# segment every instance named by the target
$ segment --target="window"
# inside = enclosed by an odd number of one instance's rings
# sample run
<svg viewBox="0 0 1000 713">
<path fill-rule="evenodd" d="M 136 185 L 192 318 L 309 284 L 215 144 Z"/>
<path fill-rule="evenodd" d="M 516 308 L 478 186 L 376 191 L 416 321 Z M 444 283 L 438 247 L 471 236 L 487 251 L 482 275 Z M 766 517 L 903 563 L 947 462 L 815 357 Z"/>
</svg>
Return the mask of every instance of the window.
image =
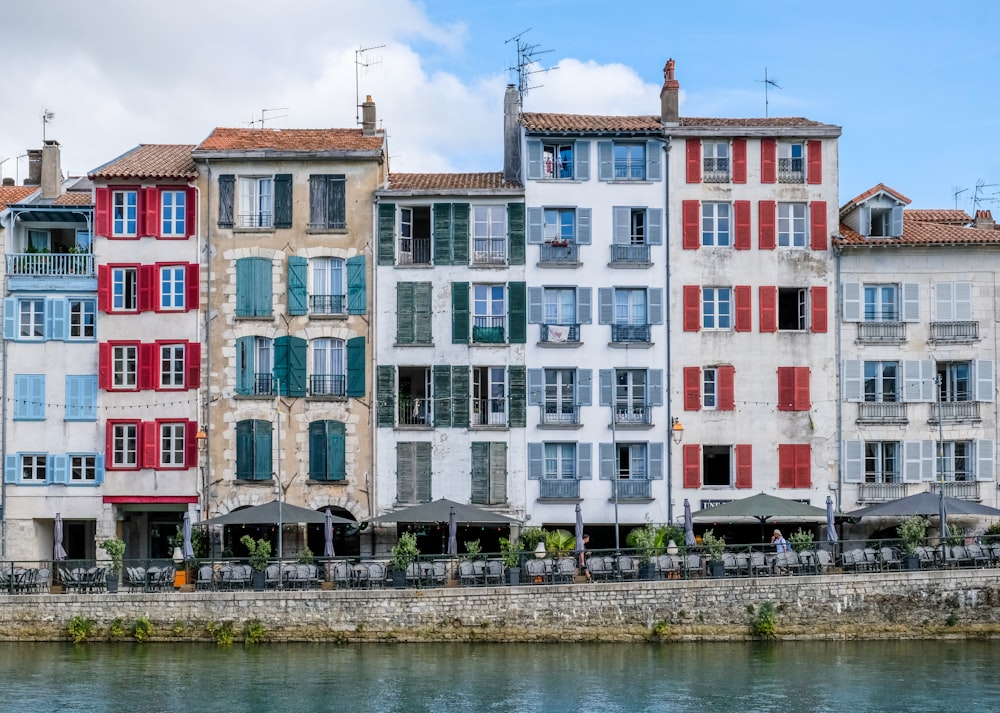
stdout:
<svg viewBox="0 0 1000 713">
<path fill-rule="evenodd" d="M 112 467 L 123 468 L 138 468 L 138 451 L 137 451 L 139 422 L 109 422 L 110 431 L 111 461 Z"/>
<path fill-rule="evenodd" d="M 263 481 L 271 480 L 273 475 L 272 464 L 272 422 L 265 420 L 248 420 L 236 422 L 236 476 L 238 480 Z"/>
<path fill-rule="evenodd" d="M 474 367 L 472 371 L 473 400 L 472 426 L 507 426 L 506 371 L 505 367 L 497 366 L 495 367 Z"/>
<path fill-rule="evenodd" d="M 92 299 L 74 299 L 69 299 L 69 331 L 68 336 L 70 340 L 93 340 L 96 336 L 96 301 Z"/>
<path fill-rule="evenodd" d="M 346 229 L 346 185 L 345 176 L 341 174 L 331 175 L 313 175 L 309 176 L 310 195 L 309 229 L 314 230 Z"/>
<path fill-rule="evenodd" d="M 729 159 L 729 142 L 707 141 L 702 141 L 703 163 L 703 181 L 707 183 L 725 183 L 729 181 L 730 164 Z"/>
<path fill-rule="evenodd" d="M 413 504 L 431 501 L 432 468 L 431 442 L 399 442 L 396 447 L 396 456 L 397 502 L 401 504 Z"/>
<path fill-rule="evenodd" d="M 576 467 L 576 444 L 570 443 L 544 443 L 544 479 L 570 479 L 575 480 L 577 476 Z"/>
<path fill-rule="evenodd" d="M 87 483 L 96 482 L 97 476 L 97 457 L 94 455 L 69 455 L 70 471 L 70 481 L 73 483 Z"/>
<path fill-rule="evenodd" d="M 185 389 L 186 361 L 185 356 L 186 344 L 159 344 L 159 372 L 160 376 L 159 385 L 161 389 Z"/>
<path fill-rule="evenodd" d="M 808 290 L 804 288 L 777 288 L 777 305 L 778 329 L 786 331 L 805 331 L 808 326 Z"/>
<path fill-rule="evenodd" d="M 431 264 L 431 208 L 426 205 L 416 207 L 400 207 L 400 246 L 399 265 L 415 264 L 426 265 Z"/>
<path fill-rule="evenodd" d="M 310 395 L 317 396 L 331 396 L 342 397 L 346 396 L 345 358 L 345 344 L 343 340 L 330 338 L 320 338 L 311 340 L 313 356 L 313 370 L 310 379 Z"/>
<path fill-rule="evenodd" d="M 800 142 L 779 142 L 777 146 L 778 162 L 778 181 L 784 183 L 803 183 L 805 178 L 804 167 L 804 145 Z"/>
<path fill-rule="evenodd" d="M 159 306 L 161 310 L 184 310 L 186 285 L 185 274 L 186 270 L 184 265 L 159 266 L 159 283 L 160 289 Z"/>
<path fill-rule="evenodd" d="M 732 293 L 731 288 L 715 288 L 707 287 L 702 289 L 702 328 L 708 330 L 729 330 L 732 326 L 732 310 L 731 297 Z"/>
<path fill-rule="evenodd" d="M 249 257 L 236 259 L 236 304 L 235 313 L 237 317 L 249 318 L 258 317 L 271 317 L 273 308 L 272 303 L 273 285 L 272 262 L 270 258 Z"/>
<path fill-rule="evenodd" d="M 716 409 L 718 404 L 718 373 L 716 368 L 706 368 L 701 371 L 702 381 L 702 407 L 706 409 Z"/>
<path fill-rule="evenodd" d="M 111 307 L 113 311 L 136 311 L 138 307 L 138 267 L 112 267 L 110 271 L 111 280 Z"/>
<path fill-rule="evenodd" d="M 900 316 L 897 284 L 878 284 L 876 285 L 864 285 L 863 289 L 864 301 L 864 321 L 873 322 L 894 322 L 899 321 Z"/>
<path fill-rule="evenodd" d="M 645 443 L 617 443 L 616 448 L 616 470 L 615 474 L 618 478 L 643 480 L 647 479 L 648 475 Z"/>
<path fill-rule="evenodd" d="M 166 237 L 186 237 L 186 190 L 165 190 L 160 192 L 161 208 L 160 214 L 161 226 L 160 235 Z"/>
<path fill-rule="evenodd" d="M 21 480 L 28 482 L 45 482 L 47 478 L 47 455 L 41 454 L 25 454 L 21 456 Z"/>
<path fill-rule="evenodd" d="M 734 382 L 735 370 L 732 365 L 721 364 L 707 367 L 689 366 L 683 368 L 683 384 L 684 410 L 695 411 L 702 409 L 731 411 L 735 409 L 734 394 Z M 657 370 L 652 370 L 652 374 L 658 374 Z"/>
<path fill-rule="evenodd" d="M 868 226 L 868 232 L 864 234 L 869 237 L 899 237 L 902 233 L 902 207 L 869 206 L 870 218 Z"/>
<path fill-rule="evenodd" d="M 237 393 L 243 395 L 270 395 L 274 394 L 272 355 L 272 339 L 264 337 L 253 336 L 238 338 L 236 351 L 237 365 Z"/>
<path fill-rule="evenodd" d="M 442 383 L 450 380 L 447 376 L 453 376 L 456 383 L 462 379 L 459 375 L 451 375 L 449 366 L 441 365 L 442 379 L 437 385 L 443 395 L 439 398 L 442 403 L 432 402 L 431 396 L 434 391 L 433 370 L 428 367 L 398 367 L 398 425 L 428 427 L 434 425 L 434 415 L 435 407 L 452 415 L 457 411 L 467 411 L 468 399 L 454 396 L 456 403 L 451 403 L 449 384 Z M 378 367 L 382 371 L 383 389 L 390 389 L 392 385 L 389 374 L 392 367 Z M 385 407 L 387 414 L 384 418 L 385 425 L 391 425 L 391 395 Z M 464 393 L 468 391 L 468 375 L 467 370 L 464 376 Z M 466 416 L 464 425 L 468 425 Z"/>
<path fill-rule="evenodd" d="M 18 302 L 19 316 L 19 322 L 18 333 L 21 338 L 34 339 L 44 339 L 45 299 L 23 299 Z"/>
<path fill-rule="evenodd" d="M 134 190 L 126 191 L 112 191 L 112 236 L 133 237 L 137 235 L 137 218 L 138 212 L 137 207 L 138 193 Z"/>
<path fill-rule="evenodd" d="M 268 228 L 273 226 L 274 219 L 273 188 L 273 177 L 240 177 L 239 179 L 239 219 L 238 226 L 242 228 Z"/>
<path fill-rule="evenodd" d="M 864 372 L 864 402 L 896 402 L 898 398 L 897 384 L 899 364 L 895 362 L 866 361 L 863 366 Z"/>
<path fill-rule="evenodd" d="M 506 206 L 473 206 L 473 237 L 474 243 L 473 264 L 505 264 L 507 259 L 506 248 Z"/>
<path fill-rule="evenodd" d="M 896 483 L 901 482 L 901 475 L 899 465 L 899 443 L 894 441 L 867 441 L 864 445 L 864 453 L 865 483 Z"/>
<path fill-rule="evenodd" d="M 729 247 L 731 243 L 730 203 L 702 202 L 702 235 L 701 244 L 704 246 Z"/>
<path fill-rule="evenodd" d="M 185 468 L 185 434 L 187 425 L 184 421 L 179 423 L 158 423 L 159 435 L 159 466 L 165 468 Z"/>
<path fill-rule="evenodd" d="M 507 444 L 500 442 L 471 442 L 471 458 L 472 466 L 470 503 L 485 505 L 499 505 L 507 502 Z"/>
<path fill-rule="evenodd" d="M 937 362 L 937 376 L 941 402 L 963 402 L 972 401 L 971 376 L 971 362 Z"/>
<path fill-rule="evenodd" d="M 643 369 L 615 369 L 614 412 L 615 423 L 621 425 L 638 425 L 650 423 L 650 404 L 647 395 L 647 371 Z"/>
<path fill-rule="evenodd" d="M 549 179 L 572 179 L 574 175 L 574 143 L 542 143 L 542 177 Z"/>
<path fill-rule="evenodd" d="M 563 243 L 567 244 L 573 241 L 575 236 L 576 210 L 571 208 L 545 208 L 543 212 L 544 219 L 543 230 L 543 238 L 545 242 L 554 243 Z"/>
<path fill-rule="evenodd" d="M 346 308 L 344 282 L 344 259 L 328 257 L 310 259 L 312 284 L 309 292 L 310 298 L 310 313 L 327 315 L 340 314 L 346 314 Z"/>
<path fill-rule="evenodd" d="M 48 251 L 51 250 L 51 235 L 50 231 L 44 230 L 28 229 L 27 249 L 28 253 Z"/>
<path fill-rule="evenodd" d="M 544 323 L 550 325 L 571 325 L 576 323 L 576 288 L 545 288 L 543 294 Z"/>
<path fill-rule="evenodd" d="M 14 374 L 14 402 L 13 419 L 18 420 L 45 420 L 45 374 Z"/>
<path fill-rule="evenodd" d="M 547 424 L 579 424 L 579 411 L 576 401 L 576 368 L 559 369 L 549 368 L 544 370 L 544 394 L 542 423 Z"/>
<path fill-rule="evenodd" d="M 112 389 L 135 389 L 137 385 L 138 345 L 111 345 Z"/>
<path fill-rule="evenodd" d="M 64 419 L 68 421 L 95 421 L 97 417 L 96 409 L 98 384 L 96 375 L 67 375 L 65 382 L 66 406 Z"/>
<path fill-rule="evenodd" d="M 704 486 L 719 486 L 728 487 L 733 485 L 733 462 L 731 446 L 705 445 L 702 449 L 702 477 Z"/>
<path fill-rule="evenodd" d="M 806 203 L 778 203 L 777 208 L 777 238 L 779 247 L 805 248 L 806 244 Z"/>
<path fill-rule="evenodd" d="M 505 286 L 501 284 L 497 285 L 485 285 L 480 284 L 472 286 L 473 296 L 473 343 L 505 343 L 506 310 Z"/>
<path fill-rule="evenodd" d="M 630 245 L 643 245 L 647 243 L 646 232 L 646 210 L 641 208 L 632 208 L 629 212 L 628 235 Z"/>
<path fill-rule="evenodd" d="M 328 420 L 312 421 L 309 425 L 309 476 L 310 480 L 329 481 L 343 481 L 346 477 L 345 424 L 338 421 Z"/>
<path fill-rule="evenodd" d="M 613 148 L 614 168 L 614 179 L 619 180 L 646 180 L 646 144 L 638 144 L 616 143 Z"/>
<path fill-rule="evenodd" d="M 972 449 L 972 443 L 967 441 L 946 441 L 940 444 L 942 453 L 938 463 L 939 472 L 943 474 L 944 480 L 961 482 L 974 480 Z"/>
</svg>

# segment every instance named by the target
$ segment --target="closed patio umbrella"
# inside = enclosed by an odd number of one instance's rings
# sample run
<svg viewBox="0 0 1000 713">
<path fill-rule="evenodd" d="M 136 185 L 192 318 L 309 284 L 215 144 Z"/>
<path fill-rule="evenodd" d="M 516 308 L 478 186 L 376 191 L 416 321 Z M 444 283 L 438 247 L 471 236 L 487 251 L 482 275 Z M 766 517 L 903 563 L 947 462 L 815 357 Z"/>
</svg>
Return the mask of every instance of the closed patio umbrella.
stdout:
<svg viewBox="0 0 1000 713">
<path fill-rule="evenodd" d="M 577 502 L 575 509 L 575 529 L 574 533 L 575 539 L 575 553 L 579 562 L 580 556 L 584 551 L 584 546 L 583 539 L 584 529 L 581 506 Z"/>
<path fill-rule="evenodd" d="M 941 537 L 944 538 L 950 534 L 948 529 L 947 518 L 948 511 L 944 495 L 939 497 L 939 514 L 940 524 L 939 526 Z"/>
<path fill-rule="evenodd" d="M 333 540 L 333 515 L 329 508 L 326 508 L 324 515 L 324 557 L 334 557 L 335 555 Z"/>
<path fill-rule="evenodd" d="M 194 558 L 194 555 L 192 543 L 192 527 L 190 513 L 186 511 L 184 514 L 182 528 L 183 534 L 182 551 L 185 560 L 189 560 Z"/>
<path fill-rule="evenodd" d="M 65 560 L 67 555 L 62 543 L 63 537 L 63 523 L 60 513 L 56 513 L 54 523 L 54 536 L 53 559 L 57 561 Z"/>
<path fill-rule="evenodd" d="M 685 541 L 685 546 L 694 546 L 696 542 L 695 536 L 693 530 L 693 523 L 691 507 L 688 499 L 684 499 L 684 519 Z"/>
<path fill-rule="evenodd" d="M 827 541 L 830 543 L 836 543 L 838 540 L 838 536 L 835 528 L 834 513 L 834 506 L 832 497 L 828 495 L 826 500 L 827 536 Z"/>
<path fill-rule="evenodd" d="M 448 531 L 447 554 L 456 557 L 458 548 L 457 541 L 457 525 L 455 508 L 453 506 L 450 510 L 448 524 Z"/>
</svg>

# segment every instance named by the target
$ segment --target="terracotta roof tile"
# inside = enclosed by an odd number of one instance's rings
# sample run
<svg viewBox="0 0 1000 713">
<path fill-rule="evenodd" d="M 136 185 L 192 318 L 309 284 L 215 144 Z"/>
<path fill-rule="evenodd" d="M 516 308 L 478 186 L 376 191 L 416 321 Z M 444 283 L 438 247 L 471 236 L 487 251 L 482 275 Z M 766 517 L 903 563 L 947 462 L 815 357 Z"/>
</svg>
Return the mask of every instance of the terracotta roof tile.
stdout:
<svg viewBox="0 0 1000 713">
<path fill-rule="evenodd" d="M 893 196 L 906 205 L 912 203 L 909 198 L 881 182 L 879 184 L 867 190 L 850 200 L 841 207 L 842 211 L 849 207 L 860 203 L 880 192 L 886 192 Z"/>
<path fill-rule="evenodd" d="M 62 194 L 51 202 L 54 205 L 71 205 L 88 206 L 93 204 L 92 195 L 90 192 L 78 191 L 70 191 Z"/>
<path fill-rule="evenodd" d="M 964 210 L 944 209 L 909 209 L 904 211 L 904 220 L 908 220 L 924 222 L 937 223 L 945 225 L 967 225 L 972 222 L 972 218 Z"/>
<path fill-rule="evenodd" d="M 528 132 L 662 132 L 664 126 L 659 115 L 619 116 L 610 116 L 540 113 L 524 112 L 521 117 L 522 124 Z M 679 126 L 687 128 L 792 128 L 827 127 L 823 123 L 798 117 L 750 118 L 708 118 L 680 117 Z"/>
<path fill-rule="evenodd" d="M 276 129 L 224 128 L 220 127 L 215 129 L 209 137 L 196 147 L 195 151 L 235 151 L 258 150 L 291 151 L 374 151 L 382 149 L 385 135 L 381 132 L 373 136 L 364 136 L 361 129 Z"/>
<path fill-rule="evenodd" d="M 457 190 L 484 190 L 521 189 L 520 183 L 509 184 L 504 182 L 502 172 L 486 173 L 392 173 L 389 177 L 389 190 L 434 190 L 438 191 Z"/>
<path fill-rule="evenodd" d="M 25 186 L 0 186 L 0 211 L 10 204 L 22 201 L 36 191 L 40 190 L 40 186 Z"/>
<path fill-rule="evenodd" d="M 878 247 L 932 245 L 942 246 L 951 245 L 990 244 L 1000 245 L 1000 231 L 973 228 L 930 222 L 923 222 L 911 219 L 908 214 L 912 212 L 928 212 L 932 213 L 941 211 L 904 211 L 904 225 L 902 238 L 866 238 L 844 224 L 839 225 L 841 238 L 834 241 L 837 245 L 848 246 L 874 246 Z M 943 211 L 949 213 L 955 211 Z"/>
<path fill-rule="evenodd" d="M 111 179 L 117 178 L 140 179 L 144 178 L 193 180 L 199 174 L 191 155 L 194 145 L 143 144 L 91 172 L 88 177 Z"/>
</svg>

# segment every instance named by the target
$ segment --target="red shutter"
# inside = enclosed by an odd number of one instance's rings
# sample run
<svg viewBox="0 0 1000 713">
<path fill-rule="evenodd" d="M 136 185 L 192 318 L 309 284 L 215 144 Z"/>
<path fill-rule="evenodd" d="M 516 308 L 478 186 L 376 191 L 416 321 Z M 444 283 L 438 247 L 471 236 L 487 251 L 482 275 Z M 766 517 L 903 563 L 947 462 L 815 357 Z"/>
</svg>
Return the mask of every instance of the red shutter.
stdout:
<svg viewBox="0 0 1000 713">
<path fill-rule="evenodd" d="M 185 347 L 185 389 L 198 389 L 200 385 L 200 343 L 194 342 L 188 342 Z"/>
<path fill-rule="evenodd" d="M 141 467 L 148 468 L 159 468 L 158 431 L 158 424 L 154 421 L 138 423 L 141 436 Z"/>
<path fill-rule="evenodd" d="M 699 139 L 690 138 L 686 140 L 686 179 L 687 183 L 701 183 L 701 143 Z"/>
<path fill-rule="evenodd" d="M 717 367 L 717 385 L 718 389 L 717 410 L 730 411 L 734 410 L 734 378 L 735 368 L 731 365 L 721 365 Z"/>
<path fill-rule="evenodd" d="M 800 488 L 811 488 L 811 446 L 808 444 L 799 444 L 794 446 L 794 475 L 795 487 Z"/>
<path fill-rule="evenodd" d="M 732 148 L 733 159 L 732 182 L 735 184 L 745 184 L 747 180 L 747 159 L 746 138 L 737 138 L 733 139 Z"/>
<path fill-rule="evenodd" d="M 734 248 L 738 250 L 749 250 L 751 247 L 751 201 L 740 200 L 734 202 L 735 222 Z"/>
<path fill-rule="evenodd" d="M 698 367 L 685 367 L 683 370 L 684 394 L 684 410 L 691 411 L 696 411 L 701 409 L 701 369 Z"/>
<path fill-rule="evenodd" d="M 106 313 L 111 311 L 110 278 L 110 267 L 107 265 L 99 265 L 97 270 L 98 274 L 98 309 Z"/>
<path fill-rule="evenodd" d="M 194 188 L 186 188 L 185 209 L 185 231 L 186 237 L 197 235 L 196 220 L 196 204 L 197 194 Z"/>
<path fill-rule="evenodd" d="M 684 488 L 691 489 L 697 489 L 700 485 L 701 455 L 701 449 L 700 445 L 694 444 L 686 444 L 683 448 L 683 481 Z"/>
<path fill-rule="evenodd" d="M 185 268 L 185 310 L 190 311 L 199 309 L 200 305 L 200 273 L 198 264 L 187 264 Z"/>
<path fill-rule="evenodd" d="M 700 330 L 701 316 L 701 288 L 698 286 L 683 286 L 683 297 L 684 331 L 691 331 L 696 332 Z"/>
<path fill-rule="evenodd" d="M 138 360 L 138 373 L 137 384 L 139 390 L 160 389 L 158 347 L 156 344 L 148 343 L 138 344 L 137 356 Z"/>
<path fill-rule="evenodd" d="M 807 142 L 807 183 L 812 184 L 822 184 L 822 142 L 818 140 L 812 140 Z"/>
<path fill-rule="evenodd" d="M 778 488 L 790 488 L 795 487 L 795 446 L 791 444 L 778 444 Z"/>
<path fill-rule="evenodd" d="M 827 286 L 815 286 L 811 288 L 811 309 L 812 313 L 811 322 L 811 328 L 814 333 L 826 333 L 828 328 Z"/>
<path fill-rule="evenodd" d="M 811 221 L 811 246 L 813 250 L 826 250 L 828 238 L 827 233 L 826 201 L 813 201 L 810 203 Z"/>
<path fill-rule="evenodd" d="M 159 293 L 157 277 L 157 268 L 153 265 L 143 265 L 138 267 L 137 271 L 138 293 L 138 299 L 137 303 L 139 312 L 148 311 L 158 309 L 159 303 Z"/>
<path fill-rule="evenodd" d="M 682 245 L 683 249 L 698 249 L 700 245 L 700 202 L 696 200 L 686 200 L 682 202 Z"/>
<path fill-rule="evenodd" d="M 777 411 L 790 411 L 794 410 L 795 387 L 795 378 L 794 367 L 777 367 Z"/>
<path fill-rule="evenodd" d="M 110 420 L 106 421 L 105 446 L 105 467 L 111 469 L 115 469 L 114 454 L 114 440 L 113 435 L 115 422 Z"/>
<path fill-rule="evenodd" d="M 775 225 L 776 203 L 773 201 L 761 201 L 758 206 L 759 212 L 758 228 L 759 232 L 759 248 L 763 250 L 774 250 L 776 240 Z"/>
<path fill-rule="evenodd" d="M 761 139 L 761 183 L 776 183 L 776 139 Z"/>
<path fill-rule="evenodd" d="M 739 444 L 734 446 L 735 465 L 736 477 L 735 487 L 741 489 L 752 488 L 752 445 L 748 444 Z"/>
<path fill-rule="evenodd" d="M 734 324 L 734 331 L 739 332 L 749 332 L 752 328 L 751 286 L 734 286 L 735 315 Z"/>
<path fill-rule="evenodd" d="M 111 375 L 111 345 L 106 342 L 99 343 L 99 388 L 106 391 L 111 389 L 112 382 Z"/>
<path fill-rule="evenodd" d="M 795 367 L 793 379 L 793 410 L 798 411 L 808 411 L 811 405 L 810 392 L 810 371 L 809 367 Z"/>
<path fill-rule="evenodd" d="M 159 217 L 159 199 L 158 190 L 154 187 L 142 188 L 142 211 L 139 215 L 144 215 L 144 223 L 139 231 L 139 236 L 157 236 L 160 234 Z"/>
<path fill-rule="evenodd" d="M 95 210 L 94 227 L 95 235 L 103 237 L 109 237 L 111 232 L 110 215 L 110 190 L 106 187 L 100 187 L 95 189 Z"/>
<path fill-rule="evenodd" d="M 773 286 L 760 286 L 759 291 L 759 331 L 763 333 L 773 332 L 777 331 L 777 288 Z"/>
<path fill-rule="evenodd" d="M 195 421 L 187 421 L 185 429 L 185 467 L 191 468 L 198 465 L 197 454 L 197 438 L 198 426 Z"/>
</svg>

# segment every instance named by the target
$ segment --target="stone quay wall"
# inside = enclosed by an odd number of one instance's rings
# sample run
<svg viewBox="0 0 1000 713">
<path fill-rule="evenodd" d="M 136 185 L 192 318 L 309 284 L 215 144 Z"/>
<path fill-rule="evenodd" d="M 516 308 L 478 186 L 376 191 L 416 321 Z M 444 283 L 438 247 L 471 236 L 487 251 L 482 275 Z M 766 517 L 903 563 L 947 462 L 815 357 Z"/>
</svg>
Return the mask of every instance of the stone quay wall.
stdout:
<svg viewBox="0 0 1000 713">
<path fill-rule="evenodd" d="M 37 641 L 69 640 L 68 626 L 75 617 L 94 623 L 88 640 L 131 640 L 135 622 L 145 618 L 153 626 L 149 641 L 218 640 L 217 631 L 228 627 L 237 643 L 242 641 L 249 621 L 264 641 L 565 641 L 735 640 L 752 638 L 752 624 L 763 603 L 770 602 L 775 610 L 777 638 L 891 638 L 1000 637 L 1000 569 L 982 569 L 733 579 L 714 579 L 506 587 L 418 589 L 175 592 L 157 593 L 0 595 L 0 640 Z"/>
</svg>

